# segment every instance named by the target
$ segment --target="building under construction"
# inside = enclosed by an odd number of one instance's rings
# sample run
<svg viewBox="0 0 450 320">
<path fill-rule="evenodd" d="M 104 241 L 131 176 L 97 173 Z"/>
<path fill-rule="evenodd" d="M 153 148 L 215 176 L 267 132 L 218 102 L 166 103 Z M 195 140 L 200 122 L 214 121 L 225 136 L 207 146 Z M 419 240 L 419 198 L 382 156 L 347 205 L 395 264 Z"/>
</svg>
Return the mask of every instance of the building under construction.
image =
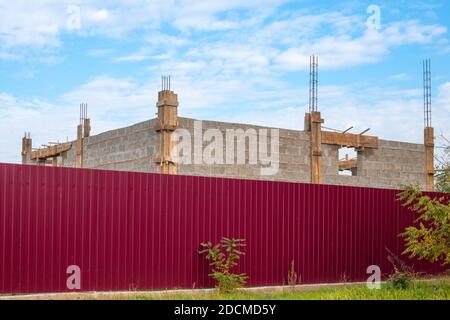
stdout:
<svg viewBox="0 0 450 320">
<path fill-rule="evenodd" d="M 127 127 L 113 130 L 91 136 L 91 122 L 87 115 L 87 104 L 80 105 L 80 123 L 77 128 L 77 140 L 64 143 L 51 143 L 39 149 L 33 149 L 31 135 L 26 133 L 22 142 L 22 163 L 55 166 L 189 175 L 196 175 L 251 179 L 260 179 L 383 188 L 397 188 L 402 184 L 416 184 L 432 192 L 434 183 L 434 131 L 431 125 L 431 84 L 430 61 L 424 61 L 424 143 L 420 144 L 383 140 L 367 134 L 368 129 L 360 133 L 352 133 L 350 128 L 340 131 L 323 130 L 324 118 L 318 107 L 318 58 L 313 56 L 310 60 L 310 80 L 309 109 L 304 118 L 304 131 L 280 129 L 277 150 L 277 172 L 272 175 L 261 175 L 260 170 L 261 164 L 250 162 L 254 152 L 245 141 L 249 141 L 256 132 L 264 128 L 259 126 L 211 121 L 201 121 L 201 126 L 193 119 L 178 117 L 179 100 L 177 95 L 170 87 L 170 78 L 163 77 L 161 88 L 156 105 L 158 117 Z M 225 137 L 227 130 L 234 129 L 244 131 L 245 161 L 221 164 L 191 163 L 180 163 L 172 152 L 177 142 L 176 133 L 177 129 L 183 129 L 195 136 L 196 131 L 204 132 L 209 129 L 219 129 Z M 354 148 L 357 158 L 339 158 L 339 148 Z M 193 148 L 190 156 L 195 157 L 197 150 Z M 349 175 L 341 175 L 341 171 L 347 171 Z"/>
</svg>

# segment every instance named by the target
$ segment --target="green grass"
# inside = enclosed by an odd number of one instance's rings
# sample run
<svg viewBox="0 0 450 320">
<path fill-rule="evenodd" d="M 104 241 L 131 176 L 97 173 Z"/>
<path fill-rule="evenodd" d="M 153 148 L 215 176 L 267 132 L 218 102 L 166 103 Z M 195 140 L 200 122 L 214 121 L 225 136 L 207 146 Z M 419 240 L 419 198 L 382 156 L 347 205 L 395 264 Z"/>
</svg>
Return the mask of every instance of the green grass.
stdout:
<svg viewBox="0 0 450 320">
<path fill-rule="evenodd" d="M 64 293 L 53 295 L 40 295 L 37 297 L 30 297 L 30 299 L 75 300 L 450 300 L 450 276 L 443 277 L 426 280 L 417 280 L 413 281 L 411 287 L 407 289 L 396 289 L 387 283 L 383 283 L 380 290 L 369 290 L 366 285 L 358 284 L 350 284 L 335 286 L 307 286 L 292 288 L 293 287 L 277 288 L 259 288 L 255 290 L 241 290 L 231 294 L 220 294 L 214 290 L 207 291 L 203 290 L 163 291 L 106 292 L 101 293 L 81 292 Z"/>
<path fill-rule="evenodd" d="M 199 293 L 187 294 L 183 293 L 177 294 L 167 294 L 155 295 L 151 293 L 136 292 L 136 294 L 131 296 L 108 296 L 103 298 L 110 299 L 127 299 L 150 300 L 160 299 L 169 300 L 274 300 L 450 300 L 450 279 L 425 282 L 414 282 L 411 288 L 407 289 L 394 289 L 388 284 L 383 284 L 380 290 L 370 290 L 364 285 L 359 285 L 331 288 L 318 289 L 310 291 L 296 291 L 288 288 L 279 292 L 272 292 L 268 291 L 262 292 L 255 292 L 243 291 L 224 295 L 216 292 L 208 293 Z"/>
</svg>

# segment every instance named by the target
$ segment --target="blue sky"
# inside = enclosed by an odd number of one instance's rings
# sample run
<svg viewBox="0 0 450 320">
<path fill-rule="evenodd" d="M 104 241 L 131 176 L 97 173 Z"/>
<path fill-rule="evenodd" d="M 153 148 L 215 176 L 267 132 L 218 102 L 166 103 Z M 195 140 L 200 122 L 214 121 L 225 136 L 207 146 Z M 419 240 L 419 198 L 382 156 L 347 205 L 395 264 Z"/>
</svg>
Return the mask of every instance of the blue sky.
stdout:
<svg viewBox="0 0 450 320">
<path fill-rule="evenodd" d="M 285 1 L 281 0 L 215 1 L 147 1 L 143 0 L 83 1 L 12 1 L 0 0 L 0 162 L 19 162 L 22 132 L 31 131 L 35 146 L 51 141 L 75 138 L 80 102 L 88 102 L 94 133 L 154 118 L 156 98 L 161 75 L 172 75 L 172 88 L 180 95 L 179 115 L 193 118 L 249 123 L 295 129 L 303 129 L 303 113 L 307 110 L 309 54 L 319 55 L 319 108 L 325 119 L 325 126 L 340 129 L 354 125 L 356 132 L 372 127 L 371 133 L 385 139 L 423 142 L 422 59 L 431 58 L 433 75 L 433 123 L 438 136 L 441 132 L 450 137 L 450 1 Z M 371 4 L 380 7 L 381 29 L 367 28 L 367 9 Z M 80 9 L 80 25 L 73 25 L 74 12 L 73 6 Z"/>
</svg>

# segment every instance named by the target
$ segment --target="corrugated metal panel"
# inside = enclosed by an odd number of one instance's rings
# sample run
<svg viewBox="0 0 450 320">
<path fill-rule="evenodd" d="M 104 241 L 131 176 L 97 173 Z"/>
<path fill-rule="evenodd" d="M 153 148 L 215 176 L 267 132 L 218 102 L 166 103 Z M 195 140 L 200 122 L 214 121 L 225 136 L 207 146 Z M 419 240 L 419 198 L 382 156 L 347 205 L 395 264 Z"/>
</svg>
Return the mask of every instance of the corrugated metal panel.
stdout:
<svg viewBox="0 0 450 320">
<path fill-rule="evenodd" d="M 206 261 L 198 255 L 199 243 L 210 240 L 217 241 L 223 236 L 247 239 L 247 254 L 241 262 L 240 270 L 250 275 L 249 285 L 279 285 L 285 283 L 290 263 L 293 259 L 302 283 L 338 282 L 344 279 L 355 281 L 367 279 L 366 267 L 373 264 L 379 265 L 384 273 L 392 272 L 387 260 L 385 246 L 397 253 L 402 251 L 402 240 L 397 236 L 414 218 L 412 214 L 401 207 L 396 198 L 397 191 L 391 190 L 306 184 L 180 176 L 0 164 L 0 293 L 56 292 L 66 291 L 66 268 L 70 265 L 80 265 L 82 290 L 131 290 L 204 287 L 212 286 Z M 438 268 L 415 262 L 416 269 L 434 271 Z"/>
</svg>

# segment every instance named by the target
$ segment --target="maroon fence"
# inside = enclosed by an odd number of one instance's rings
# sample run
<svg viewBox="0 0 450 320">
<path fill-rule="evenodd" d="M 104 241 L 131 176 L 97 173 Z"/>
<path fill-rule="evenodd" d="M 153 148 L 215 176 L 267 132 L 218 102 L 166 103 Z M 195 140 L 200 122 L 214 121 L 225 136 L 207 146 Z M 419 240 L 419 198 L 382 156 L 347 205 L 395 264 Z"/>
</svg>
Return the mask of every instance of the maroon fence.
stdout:
<svg viewBox="0 0 450 320">
<path fill-rule="evenodd" d="M 366 267 L 378 264 L 385 275 L 391 271 L 385 247 L 397 253 L 403 250 L 403 240 L 397 236 L 415 217 L 400 206 L 394 190 L 243 180 L 60 168 L 0 164 L 0 293 L 60 292 L 69 290 L 66 285 L 68 265 L 78 265 L 81 271 L 81 291 L 135 290 L 150 289 L 208 287 L 214 285 L 208 275 L 208 264 L 198 253 L 200 241 L 217 241 L 223 236 L 247 239 L 247 253 L 241 262 L 240 270 L 249 274 L 249 285 L 280 285 L 286 282 L 291 261 L 295 260 L 295 268 L 302 283 L 318 283 L 366 280 Z M 434 272 L 434 267 L 414 262 L 416 268 Z"/>
</svg>

